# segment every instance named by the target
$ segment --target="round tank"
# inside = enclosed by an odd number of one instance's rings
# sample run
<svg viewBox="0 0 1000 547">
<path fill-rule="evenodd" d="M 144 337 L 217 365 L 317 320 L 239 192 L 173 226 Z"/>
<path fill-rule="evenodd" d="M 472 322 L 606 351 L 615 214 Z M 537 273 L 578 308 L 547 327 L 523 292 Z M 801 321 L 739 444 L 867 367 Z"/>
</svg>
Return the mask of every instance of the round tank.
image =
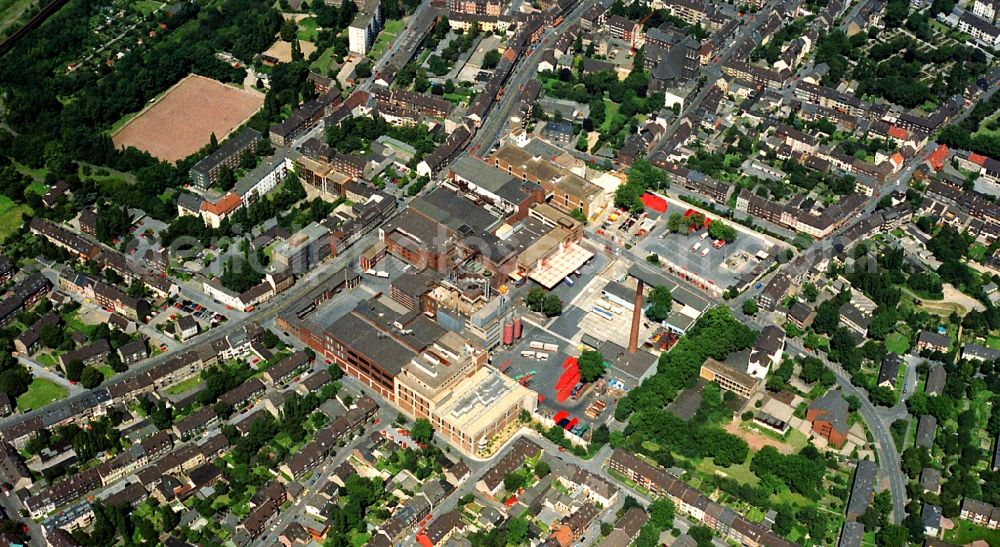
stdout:
<svg viewBox="0 0 1000 547">
<path fill-rule="evenodd" d="M 522 322 L 520 317 L 513 319 L 513 337 L 516 339 L 520 339 L 522 336 Z"/>
<path fill-rule="evenodd" d="M 514 338 L 514 327 L 512 323 L 505 323 L 503 329 L 503 343 L 506 345 L 512 345 Z"/>
</svg>

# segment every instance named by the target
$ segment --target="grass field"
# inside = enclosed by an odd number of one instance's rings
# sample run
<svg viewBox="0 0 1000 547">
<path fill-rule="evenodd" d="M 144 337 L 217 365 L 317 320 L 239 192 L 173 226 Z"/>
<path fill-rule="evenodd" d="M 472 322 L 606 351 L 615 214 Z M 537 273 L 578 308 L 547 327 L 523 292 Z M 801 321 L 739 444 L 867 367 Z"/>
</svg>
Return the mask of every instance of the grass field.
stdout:
<svg viewBox="0 0 1000 547">
<path fill-rule="evenodd" d="M 317 21 L 315 17 L 298 20 L 298 25 L 297 38 L 300 40 L 315 42 L 318 32 Z"/>
<path fill-rule="evenodd" d="M 17 408 L 23 412 L 43 407 L 51 402 L 65 398 L 68 393 L 67 389 L 50 380 L 39 378 L 35 378 L 29 387 L 28 391 L 17 398 Z"/>
<path fill-rule="evenodd" d="M 469 100 L 474 95 L 473 91 L 467 88 L 456 86 L 454 93 L 447 93 L 443 95 L 446 100 L 456 104 L 460 104 Z"/>
<path fill-rule="evenodd" d="M 20 173 L 31 177 L 36 181 L 43 181 L 50 170 L 46 167 L 34 168 L 16 162 L 12 162 L 15 168 Z"/>
<path fill-rule="evenodd" d="M 744 464 L 731 466 L 727 468 L 722 468 L 716 465 L 709 459 L 705 458 L 695 467 L 699 470 L 709 475 L 718 475 L 730 478 L 742 484 L 746 484 L 755 485 L 759 483 L 759 478 L 749 469 L 749 463 L 745 462 Z"/>
<path fill-rule="evenodd" d="M 371 50 L 369 51 L 368 58 L 373 60 L 378 60 L 387 49 L 392 42 L 404 27 L 408 18 L 402 18 L 404 19 L 387 21 L 384 28 L 379 34 Z"/>
<path fill-rule="evenodd" d="M 322 75 L 326 75 L 333 58 L 334 52 L 334 47 L 329 47 L 312 63 L 310 65 L 310 69 L 315 72 Z"/>
<path fill-rule="evenodd" d="M 897 332 L 895 332 L 887 336 L 885 341 L 886 349 L 899 355 L 903 355 L 907 353 L 909 349 L 909 342 L 906 336 Z"/>
<path fill-rule="evenodd" d="M 166 393 L 170 395 L 177 395 L 188 391 L 194 388 L 201 383 L 200 375 L 195 375 L 188 379 L 171 386 L 166 389 Z"/>
<path fill-rule="evenodd" d="M 604 134 L 610 131 L 611 125 L 614 119 L 618 116 L 619 106 L 618 104 L 608 99 L 605 99 L 605 120 L 597 129 L 600 133 Z"/>
<path fill-rule="evenodd" d="M 989 545 L 1000 545 L 1000 530 L 990 530 L 985 527 L 977 526 L 965 520 L 955 519 L 956 527 L 952 530 L 946 531 L 944 537 L 945 541 L 958 545 L 964 545 L 969 544 L 977 540 L 983 540 Z"/>
<path fill-rule="evenodd" d="M 7 196 L 0 194 L 0 241 L 5 239 L 16 231 L 21 227 L 23 215 L 32 213 L 32 209 L 27 205 L 21 204 L 17 204 Z"/>
<path fill-rule="evenodd" d="M 22 15 L 36 3 L 34 0 L 0 0 L 0 31 L 12 26 L 19 26 Z"/>
<path fill-rule="evenodd" d="M 101 365 L 96 368 L 101 372 L 104 377 L 105 381 L 109 380 L 111 378 L 116 374 L 112 367 L 108 365 Z"/>
<path fill-rule="evenodd" d="M 987 346 L 993 349 L 1000 349 L 1000 337 L 994 336 L 989 336 L 987 339 Z"/>
<path fill-rule="evenodd" d="M 158 9 L 162 8 L 163 4 L 154 0 L 138 0 L 134 5 L 135 9 L 144 15 L 148 15 L 152 13 Z"/>
<path fill-rule="evenodd" d="M 56 358 L 52 354 L 44 353 L 39 355 L 34 359 L 45 367 L 54 368 L 58 366 L 58 362 Z"/>
<path fill-rule="evenodd" d="M 36 181 L 28 184 L 27 190 L 39 196 L 43 196 L 47 193 L 48 189 L 47 185 L 41 182 Z"/>
<path fill-rule="evenodd" d="M 71 317 L 66 319 L 66 326 L 83 334 L 89 337 L 93 332 L 97 325 L 89 325 L 82 322 L 75 312 Z"/>
</svg>

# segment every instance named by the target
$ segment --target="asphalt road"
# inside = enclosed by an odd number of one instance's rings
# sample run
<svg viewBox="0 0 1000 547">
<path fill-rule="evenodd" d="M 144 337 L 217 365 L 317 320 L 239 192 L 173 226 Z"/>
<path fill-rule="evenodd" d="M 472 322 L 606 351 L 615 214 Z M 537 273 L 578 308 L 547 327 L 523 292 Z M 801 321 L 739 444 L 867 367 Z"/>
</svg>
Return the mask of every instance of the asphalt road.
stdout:
<svg viewBox="0 0 1000 547">
<path fill-rule="evenodd" d="M 546 48 L 547 40 L 551 42 L 566 29 L 577 23 L 588 9 L 595 4 L 597 0 L 587 0 L 579 4 L 568 13 L 557 27 L 548 27 L 543 31 L 541 39 L 535 43 L 535 49 L 522 59 L 514 69 L 505 86 L 507 91 L 488 113 L 484 121 L 469 145 L 468 150 L 476 149 L 484 152 L 490 146 L 499 139 L 520 97 L 516 90 L 532 79 L 536 77 L 538 65 Z"/>
</svg>

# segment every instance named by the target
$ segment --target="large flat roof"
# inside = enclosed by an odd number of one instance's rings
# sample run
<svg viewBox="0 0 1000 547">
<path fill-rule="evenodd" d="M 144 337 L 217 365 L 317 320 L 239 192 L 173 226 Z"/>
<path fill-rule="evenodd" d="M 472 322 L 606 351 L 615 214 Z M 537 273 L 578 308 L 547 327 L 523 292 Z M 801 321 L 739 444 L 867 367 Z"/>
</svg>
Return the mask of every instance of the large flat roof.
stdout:
<svg viewBox="0 0 1000 547">
<path fill-rule="evenodd" d="M 550 289 L 583 265 L 594 256 L 594 253 L 575 243 L 570 243 L 559 251 L 547 258 L 539 268 L 533 268 L 529 275 L 530 278 L 544 287 Z"/>
<path fill-rule="evenodd" d="M 536 397 L 535 393 L 494 369 L 489 367 L 482 367 L 468 379 L 458 384 L 448 399 L 442 401 L 438 408 L 438 416 L 450 422 L 460 430 L 474 438 L 478 433 L 492 426 L 501 419 L 504 412 L 520 400 Z"/>
</svg>

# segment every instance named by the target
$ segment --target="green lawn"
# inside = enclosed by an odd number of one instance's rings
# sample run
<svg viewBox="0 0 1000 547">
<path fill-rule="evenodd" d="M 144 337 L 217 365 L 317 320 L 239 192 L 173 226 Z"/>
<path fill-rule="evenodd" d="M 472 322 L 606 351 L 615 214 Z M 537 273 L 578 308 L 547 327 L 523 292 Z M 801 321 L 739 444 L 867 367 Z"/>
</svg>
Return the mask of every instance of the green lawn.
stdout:
<svg viewBox="0 0 1000 547">
<path fill-rule="evenodd" d="M 111 378 L 116 374 L 112 367 L 108 365 L 101 365 L 96 368 L 101 372 L 104 377 L 105 381 Z"/>
<path fill-rule="evenodd" d="M 371 533 L 353 533 L 350 538 L 351 544 L 355 547 L 361 547 L 367 544 L 371 537 Z"/>
<path fill-rule="evenodd" d="M 317 19 L 313 17 L 298 20 L 298 25 L 297 38 L 304 41 L 315 42 L 318 34 L 317 25 Z"/>
<path fill-rule="evenodd" d="M 906 336 L 897 332 L 895 332 L 886 337 L 885 345 L 887 350 L 900 355 L 905 355 L 909 350 L 909 342 Z"/>
<path fill-rule="evenodd" d="M 188 391 L 196 387 L 201 383 L 201 379 L 200 375 L 195 375 L 183 381 L 170 386 L 166 389 L 166 393 L 170 395 L 177 395 Z"/>
<path fill-rule="evenodd" d="M 746 484 L 755 485 L 759 483 L 759 478 L 751 471 L 747 462 L 743 464 L 731 466 L 727 468 L 722 468 L 714 464 L 711 459 L 706 458 L 696 465 L 696 469 L 708 475 L 718 475 L 730 478 L 742 484 Z"/>
<path fill-rule="evenodd" d="M 608 99 L 605 99 L 605 121 L 599 126 L 598 131 L 603 134 L 609 132 L 614 119 L 618 116 L 619 106 L 618 104 Z"/>
<path fill-rule="evenodd" d="M 969 258 L 974 261 L 981 262 L 985 257 L 988 250 L 984 245 L 977 243 L 970 248 L 968 254 Z"/>
<path fill-rule="evenodd" d="M 989 545 L 1000 545 L 1000 530 L 990 530 L 984 527 L 974 525 L 968 521 L 959 519 L 955 519 L 956 526 L 953 530 L 945 531 L 944 540 L 953 544 L 960 545 L 964 545 L 969 544 L 977 540 L 983 540 Z"/>
<path fill-rule="evenodd" d="M 67 318 L 65 322 L 68 327 L 81 333 L 89 337 L 93 332 L 97 325 L 88 325 L 84 323 L 79 319 L 78 315 L 74 312 L 71 317 Z"/>
<path fill-rule="evenodd" d="M 47 168 L 43 167 L 35 169 L 19 163 L 17 162 L 13 162 L 14 167 L 18 172 L 29 176 L 35 180 L 40 181 L 44 180 L 49 171 Z"/>
<path fill-rule="evenodd" d="M 8 27 L 18 25 L 21 21 L 21 17 L 36 3 L 32 0 L 0 0 L 0 31 Z"/>
<path fill-rule="evenodd" d="M 163 4 L 154 0 L 138 0 L 134 5 L 137 11 L 143 14 L 144 16 L 152 13 L 158 9 L 162 8 Z"/>
<path fill-rule="evenodd" d="M 21 204 L 17 204 L 7 196 L 0 194 L 0 241 L 5 239 L 19 229 L 22 225 L 22 219 L 23 215 L 32 213 L 32 209 L 27 205 Z"/>
<path fill-rule="evenodd" d="M 58 362 L 56 358 L 52 355 L 48 353 L 44 353 L 39 355 L 34 359 L 41 364 L 46 367 L 53 368 L 58 366 Z"/>
<path fill-rule="evenodd" d="M 68 394 L 68 390 L 53 381 L 41 378 L 35 378 L 30 385 L 28 391 L 17 398 L 17 408 L 22 412 L 40 408 L 54 401 L 65 398 Z"/>
<path fill-rule="evenodd" d="M 372 48 L 368 54 L 368 58 L 374 61 L 378 60 L 384 53 L 395 38 L 404 27 L 408 18 L 398 20 L 391 20 L 386 22 L 384 28 L 379 34 Z"/>
<path fill-rule="evenodd" d="M 988 336 L 987 339 L 987 346 L 993 349 L 1000 349 L 1000 337 L 994 336 Z"/>
<path fill-rule="evenodd" d="M 457 86 L 454 93 L 447 93 L 443 95 L 446 100 L 456 104 L 460 104 L 470 99 L 474 94 L 470 89 Z"/>
<path fill-rule="evenodd" d="M 28 184 L 27 190 L 37 195 L 42 196 L 46 194 L 48 190 L 48 186 L 40 182 L 36 181 Z"/>
</svg>

